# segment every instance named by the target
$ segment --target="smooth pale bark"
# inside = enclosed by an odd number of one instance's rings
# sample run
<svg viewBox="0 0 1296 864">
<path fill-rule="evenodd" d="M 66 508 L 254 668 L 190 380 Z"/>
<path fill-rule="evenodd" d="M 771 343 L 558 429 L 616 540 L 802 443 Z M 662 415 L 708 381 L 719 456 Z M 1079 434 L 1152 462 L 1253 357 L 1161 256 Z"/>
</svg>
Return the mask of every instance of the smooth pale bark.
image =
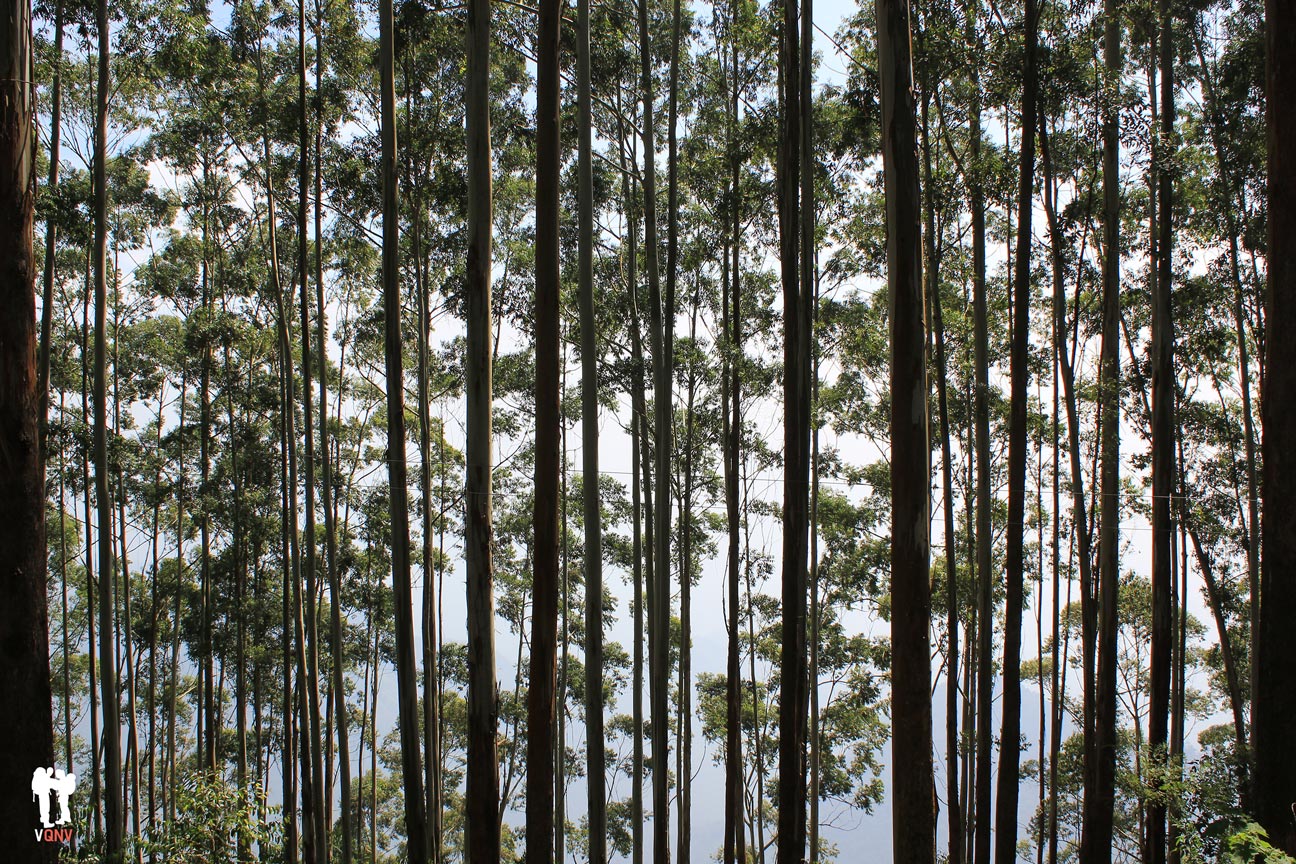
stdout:
<svg viewBox="0 0 1296 864">
<path fill-rule="evenodd" d="M 910 36 L 910 7 L 907 0 L 876 0 L 878 58 L 881 88 L 882 136 L 887 235 L 887 262 L 891 343 L 890 412 L 892 511 L 891 563 L 892 635 L 892 764 L 907 766 L 893 775 L 893 860 L 898 864 L 933 864 L 936 858 L 930 652 L 929 515 L 929 448 L 921 251 L 921 206 Z"/>
<path fill-rule="evenodd" d="M 555 731 L 559 570 L 560 443 L 560 308 L 559 191 L 560 169 L 559 111 L 560 91 L 559 46 L 561 9 L 560 0 L 540 0 L 537 50 L 535 286 L 534 305 L 536 374 L 535 379 L 535 448 L 532 567 L 532 611 L 527 700 L 526 773 L 526 864 L 546 864 L 555 860 Z"/>
<path fill-rule="evenodd" d="M 119 702 L 114 646 L 115 574 L 111 505 L 108 484 L 106 386 L 107 326 L 107 195 L 106 174 L 107 144 L 107 118 L 110 87 L 110 43 L 109 20 L 106 0 L 99 0 L 96 11 L 98 52 L 97 65 L 95 151 L 93 174 L 94 254 L 94 341 L 93 452 L 95 497 L 98 514 L 98 595 L 99 679 L 103 711 L 102 740 L 97 744 L 103 751 L 105 793 L 103 806 L 105 823 L 104 852 L 110 862 L 120 860 L 124 839 L 124 817 L 120 793 L 122 789 Z"/>
<path fill-rule="evenodd" d="M 31 792 L 34 768 L 54 764 L 47 620 L 44 461 L 41 450 L 41 418 L 46 400 L 38 385 L 33 236 L 36 183 L 34 138 L 35 88 L 28 75 L 33 61 L 30 0 L 13 0 L 0 9 L 0 309 L 0 400 L 0 585 L 5 599 L 0 615 L 0 687 L 10 703 L 0 715 L 0 740 L 22 743 L 20 747 L 6 746 L 0 759 L 0 788 L 5 789 L 0 822 L 8 854 L 16 860 L 54 861 L 56 844 L 37 843 L 30 827 L 36 822 Z M 100 25 L 107 14 L 101 3 Z"/>
<path fill-rule="evenodd" d="M 465 400 L 466 404 L 465 552 L 467 595 L 468 728 L 465 817 L 465 857 L 467 864 L 498 864 L 500 859 L 498 814 L 499 772 L 496 756 L 497 694 L 495 663 L 491 481 L 492 417 L 491 262 L 492 203 L 489 82 L 490 52 L 490 0 L 468 0 L 466 124 L 468 191 L 467 216 Z"/>
<path fill-rule="evenodd" d="M 325 562 L 330 598 L 330 638 L 332 645 L 332 715 L 334 719 L 340 784 L 341 824 L 341 863 L 350 864 L 353 852 L 349 741 L 345 678 L 346 657 L 343 647 L 342 598 L 338 567 L 336 516 L 333 498 L 333 470 L 328 425 L 328 389 L 327 326 L 323 276 L 322 222 L 323 197 L 321 163 L 323 150 L 323 13 L 317 0 L 315 29 L 316 53 L 314 204 L 316 324 L 316 341 L 318 353 L 321 491 L 325 525 Z M 325 809 L 331 818 L 331 806 Z"/>
<path fill-rule="evenodd" d="M 429 842 L 425 811 L 414 644 L 409 541 L 403 359 L 400 328 L 401 308 L 399 281 L 399 210 L 397 180 L 397 144 L 394 83 L 394 25 L 392 0 L 380 0 L 380 20 L 382 219 L 382 266 L 387 394 L 387 453 L 391 525 L 391 551 L 394 607 L 395 614 L 398 720 L 400 729 L 407 854 L 410 864 L 424 864 L 428 859 Z"/>
<path fill-rule="evenodd" d="M 1018 199 L 1018 218 L 1012 293 L 1013 320 L 1011 345 L 1009 442 L 1008 463 L 1008 516 L 1006 546 L 1006 587 L 1002 714 L 996 808 L 995 843 L 995 864 L 1013 864 L 1017 855 L 1021 713 L 1020 679 L 1022 615 L 1024 596 L 1026 496 L 1028 347 L 1030 317 L 1032 226 L 1036 130 L 1038 11 L 1036 0 L 1025 0 L 1025 38 Z"/>
<path fill-rule="evenodd" d="M 297 236 L 303 413 L 305 494 L 302 563 L 304 582 L 304 654 L 306 677 L 304 681 L 307 719 L 303 734 L 308 737 L 307 755 L 310 773 L 312 836 L 314 857 L 320 861 L 327 859 L 329 846 L 325 823 L 324 792 L 325 783 L 318 669 L 318 618 L 316 607 L 318 592 L 316 543 L 315 450 L 313 392 L 313 362 L 311 342 L 309 282 L 310 269 L 308 226 L 310 178 L 310 126 L 308 122 L 305 0 L 298 0 L 298 187 Z"/>
<path fill-rule="evenodd" d="M 1296 692 L 1290 684 L 1296 677 L 1296 628 L 1292 627 L 1296 604 L 1296 511 L 1290 504 L 1296 494 L 1296 453 L 1290 443 L 1296 439 L 1296 340 L 1288 338 L 1296 324 L 1296 259 L 1282 252 L 1296 240 L 1296 7 L 1283 0 L 1267 0 L 1265 25 L 1268 181 L 1267 222 L 1269 255 L 1265 302 L 1265 324 L 1271 336 L 1265 340 L 1265 369 L 1262 398 L 1263 509 L 1260 602 L 1260 635 L 1257 646 L 1253 739 L 1256 755 L 1256 801 L 1260 818 L 1274 844 L 1296 855 L 1296 821 L 1290 808 L 1296 796 Z"/>
</svg>

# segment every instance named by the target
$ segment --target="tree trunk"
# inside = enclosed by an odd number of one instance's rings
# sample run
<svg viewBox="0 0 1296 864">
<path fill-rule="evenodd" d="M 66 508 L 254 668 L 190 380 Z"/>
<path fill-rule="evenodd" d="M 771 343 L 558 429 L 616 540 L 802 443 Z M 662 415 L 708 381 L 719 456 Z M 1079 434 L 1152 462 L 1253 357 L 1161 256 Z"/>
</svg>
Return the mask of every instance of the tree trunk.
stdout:
<svg viewBox="0 0 1296 864">
<path fill-rule="evenodd" d="M 1160 788 L 1165 781 L 1171 682 L 1173 568 L 1174 564 L 1171 498 L 1176 486 L 1174 451 L 1176 446 L 1174 407 L 1176 380 L 1173 362 L 1174 333 L 1171 306 L 1173 231 L 1173 163 L 1175 110 L 1173 69 L 1174 47 L 1169 0 L 1160 0 L 1160 136 L 1155 145 L 1158 216 L 1155 248 L 1156 278 L 1152 293 L 1152 524 L 1153 528 L 1151 590 L 1152 613 L 1149 738 L 1153 773 L 1152 788 Z M 1166 806 L 1157 798 L 1149 806 L 1144 861 L 1148 864 L 1164 864 L 1166 857 Z"/>
<path fill-rule="evenodd" d="M 598 338 L 594 300 L 593 267 L 594 220 L 593 203 L 591 74 L 589 0 L 577 0 L 578 152 L 578 274 L 580 305 L 583 508 L 585 580 L 585 669 L 586 761 L 589 864 L 607 864 L 606 839 L 607 834 L 603 686 L 603 592 L 601 518 L 599 496 L 598 397 Z"/>
<path fill-rule="evenodd" d="M 55 846 L 33 840 L 33 770 L 54 763 L 49 662 L 46 575 L 44 458 L 41 449 L 42 414 L 46 399 L 38 386 L 33 239 L 35 191 L 35 84 L 29 79 L 33 61 L 30 0 L 14 0 L 0 14 L 0 304 L 6 311 L 0 318 L 0 486 L 0 570 L 5 600 L 0 618 L 0 687 L 11 704 L 0 719 L 0 741 L 21 742 L 20 748 L 6 747 L 0 762 L 0 774 L 6 794 L 0 822 L 10 853 L 20 860 L 53 861 Z M 106 7 L 100 4 L 101 48 L 106 50 Z M 106 52 L 99 66 L 106 73 Z"/>
<path fill-rule="evenodd" d="M 1006 594 L 1003 674 L 1004 684 L 996 809 L 995 864 L 1012 864 L 1017 858 L 1021 708 L 1020 676 L 1022 615 L 1025 564 L 1024 553 L 1027 443 L 1027 397 L 1031 278 L 1031 262 L 1037 84 L 1036 58 L 1038 35 L 1038 13 L 1036 0 L 1025 0 L 1025 38 L 1015 271 L 1012 282 L 1011 382 L 1008 469 L 1008 512 L 1006 562 Z"/>
<path fill-rule="evenodd" d="M 341 863 L 350 864 L 353 846 L 350 815 L 351 803 L 349 741 L 345 678 L 346 659 L 343 641 L 341 585 L 338 572 L 336 518 L 333 497 L 333 472 L 328 434 L 328 388 L 327 327 L 323 277 L 322 207 L 323 81 L 323 11 L 316 0 L 316 58 L 314 204 L 316 319 L 316 339 L 318 350 L 320 450 L 322 500 L 325 523 L 325 560 L 330 599 L 330 640 L 332 644 L 332 711 L 336 727 L 337 749 L 340 778 L 341 830 Z M 331 805 L 326 812 L 331 817 Z"/>
<path fill-rule="evenodd" d="M 671 503 L 669 488 L 671 445 L 672 392 L 670 357 L 672 349 L 673 303 L 662 299 L 657 233 L 653 70 L 646 0 L 638 5 L 639 48 L 641 65 L 642 130 L 644 155 L 643 173 L 645 238 L 649 294 L 649 323 L 653 368 L 655 410 L 654 471 L 659 487 L 653 510 L 653 558 L 649 592 L 650 713 L 652 738 L 654 864 L 669 864 L 668 689 Z"/>
<path fill-rule="evenodd" d="M 741 181 L 738 148 L 740 92 L 739 71 L 738 7 L 736 0 L 731 0 L 729 26 L 732 45 L 732 97 L 729 107 L 729 137 L 730 175 L 729 180 L 731 232 L 727 249 L 732 255 L 732 262 L 726 261 L 725 295 L 722 299 L 722 330 L 728 338 L 722 372 L 722 405 L 724 449 L 724 474 L 728 539 L 727 586 L 728 626 L 727 653 L 725 768 L 726 786 L 724 864 L 746 864 L 747 858 L 743 825 L 745 786 L 742 752 L 742 706 L 739 632 L 740 575 L 739 468 L 741 458 L 741 362 L 742 354 L 741 301 Z"/>
<path fill-rule="evenodd" d="M 98 592 L 99 680 L 103 705 L 102 746 L 104 753 L 104 808 L 105 824 L 104 851 L 109 861 L 119 861 L 123 849 L 124 821 L 121 803 L 121 762 L 119 700 L 113 644 L 115 595 L 111 503 L 108 486 L 106 386 L 107 324 L 107 197 L 106 176 L 110 33 L 106 0 L 98 0 L 96 17 L 98 34 L 98 70 L 94 170 L 94 282 L 95 324 L 94 347 L 94 417 L 93 436 L 95 496 L 98 514 L 98 558 L 100 579 Z"/>
<path fill-rule="evenodd" d="M 806 120 L 801 101 L 808 86 L 803 80 L 798 5 L 796 0 L 784 0 L 780 48 L 781 104 L 781 133 L 777 169 L 781 277 L 783 298 L 784 498 L 782 524 L 782 623 L 780 653 L 779 748 L 777 864 L 797 864 L 804 856 L 806 834 L 804 752 L 808 698 L 807 673 L 807 575 L 809 458 L 808 330 L 801 272 L 806 262 L 802 254 L 801 150 L 805 142 L 801 129 Z"/>
<path fill-rule="evenodd" d="M 891 349 L 890 412 L 892 515 L 891 561 L 892 633 L 892 764 L 907 768 L 893 773 L 893 860 L 898 864 L 932 864 L 935 860 L 935 793 L 932 757 L 929 620 L 930 616 L 929 554 L 929 445 L 921 264 L 921 205 L 910 40 L 910 8 L 907 0 L 877 0 L 876 8 L 881 95 Z"/>
<path fill-rule="evenodd" d="M 1092 748 L 1086 748 L 1086 779 L 1080 857 L 1081 864 L 1108 864 L 1111 860 L 1116 767 L 1117 661 L 1119 566 L 1120 471 L 1119 458 L 1120 414 L 1120 256 L 1119 119 L 1115 106 L 1107 106 L 1103 120 L 1103 315 L 1100 384 L 1101 521 L 1100 525 L 1097 670 L 1094 699 L 1094 732 Z M 1122 62 L 1119 0 L 1105 0 L 1104 62 L 1107 82 L 1119 82 Z"/>
<path fill-rule="evenodd" d="M 468 730 L 465 817 L 465 859 L 468 864 L 498 864 L 500 858 L 498 817 L 499 779 L 496 752 L 497 703 L 496 690 L 492 545 L 491 471 L 492 421 L 491 284 L 492 202 L 489 82 L 490 54 L 490 0 L 468 0 L 466 125 L 468 184 L 465 389 L 466 413 L 465 547 L 468 623 Z"/>
<path fill-rule="evenodd" d="M 560 88 L 559 47 L 561 10 L 559 0 L 540 0 L 537 67 L 535 329 L 535 443 L 533 576 L 529 679 L 527 693 L 526 793 L 526 864 L 545 864 L 554 860 L 555 798 L 555 755 L 554 742 L 559 574 L 560 440 L 560 303 L 559 196 L 560 164 L 559 117 Z"/>
<path fill-rule="evenodd" d="M 1296 342 L 1285 337 L 1296 323 L 1296 261 L 1281 252 L 1296 236 L 1296 76 L 1296 9 L 1280 0 L 1267 0 L 1265 6 L 1268 184 L 1268 271 L 1265 302 L 1265 325 L 1271 337 L 1266 339 L 1262 403 L 1263 504 L 1260 603 L 1260 632 L 1254 664 L 1256 679 L 1253 712 L 1253 744 L 1256 754 L 1256 800 L 1259 817 L 1274 844 L 1290 854 L 1296 854 L 1296 820 L 1290 806 L 1296 799 L 1296 749 L 1290 745 L 1296 734 L 1296 694 L 1290 684 L 1296 677 L 1296 629 L 1291 626 L 1296 600 L 1296 512 L 1281 502 L 1290 502 L 1296 491 L 1296 456 L 1289 443 L 1296 438 Z"/>
<path fill-rule="evenodd" d="M 409 548 L 403 358 L 400 327 L 401 307 L 399 284 L 399 207 L 397 181 L 397 146 L 394 87 L 394 25 L 392 0 L 382 0 L 380 7 L 381 134 L 383 237 L 382 259 L 387 395 L 387 454 L 391 520 L 391 551 L 395 616 L 398 701 L 408 860 L 413 864 L 426 864 L 430 846 L 427 831 L 419 729 L 418 688 L 414 654 L 413 622 Z"/>
<path fill-rule="evenodd" d="M 980 73 L 973 62 L 970 114 L 970 149 L 968 173 L 972 228 L 975 394 L 976 542 L 978 642 L 977 647 L 977 694 L 975 720 L 976 756 L 973 833 L 974 864 L 991 864 L 992 723 L 994 614 L 993 583 L 992 467 L 990 454 L 988 317 L 986 291 L 986 233 L 983 183 Z M 980 0 L 973 0 L 967 20 L 967 40 L 972 51 L 979 45 L 977 26 Z"/>
</svg>

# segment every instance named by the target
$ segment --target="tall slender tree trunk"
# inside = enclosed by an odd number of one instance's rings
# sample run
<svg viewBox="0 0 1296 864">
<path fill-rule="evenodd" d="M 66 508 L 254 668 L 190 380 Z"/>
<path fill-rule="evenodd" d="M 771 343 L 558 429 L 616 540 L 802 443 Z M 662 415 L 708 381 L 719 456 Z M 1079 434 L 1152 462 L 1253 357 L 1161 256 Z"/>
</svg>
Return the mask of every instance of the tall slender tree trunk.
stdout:
<svg viewBox="0 0 1296 864">
<path fill-rule="evenodd" d="M 529 679 L 527 693 L 526 864 L 545 864 L 554 860 L 555 800 L 555 760 L 554 737 L 557 658 L 557 630 L 559 575 L 560 437 L 560 280 L 559 219 L 560 144 L 559 137 L 560 83 L 559 52 L 561 0 L 540 0 L 537 58 L 535 337 L 536 347 L 535 402 L 535 440 L 533 576 Z"/>
<path fill-rule="evenodd" d="M 659 487 L 653 510 L 653 557 L 649 591 L 649 678 L 653 776 L 653 864 L 669 864 L 668 696 L 670 543 L 671 499 L 669 488 L 671 445 L 672 389 L 670 362 L 674 310 L 669 295 L 663 305 L 659 264 L 656 201 L 653 67 L 646 1 L 638 3 L 638 17 L 644 162 L 643 168 L 645 247 L 649 293 L 649 324 L 653 369 L 655 410 L 654 471 Z"/>
<path fill-rule="evenodd" d="M 589 0 L 577 0 L 578 191 L 578 276 L 580 304 L 583 506 L 585 581 L 585 669 L 586 771 L 589 854 L 589 864 L 607 864 L 606 837 L 607 832 L 603 687 L 603 594 L 601 516 L 599 498 L 598 395 L 598 337 L 594 303 L 593 264 L 594 220 L 592 153 L 592 114 Z"/>
<path fill-rule="evenodd" d="M 1036 0 L 1025 0 L 1025 36 L 1018 200 L 1018 215 L 1012 297 L 1011 371 L 1008 470 L 1008 515 L 1006 551 L 1006 590 L 1002 716 L 996 809 L 995 864 L 1014 864 L 1017 852 L 1021 719 L 1021 695 L 1020 684 L 1022 612 L 1024 599 L 1026 498 L 1028 353 L 1030 318 L 1032 226 L 1037 102 L 1037 70 L 1038 12 Z"/>
<path fill-rule="evenodd" d="M 397 146 L 394 80 L 394 25 L 392 0 L 381 0 L 380 7 L 381 136 L 383 239 L 382 257 L 387 395 L 387 453 L 391 522 L 391 551 L 396 631 L 397 684 L 408 861 L 412 864 L 426 864 L 430 846 L 427 829 L 420 746 L 417 672 L 415 667 L 409 546 L 403 359 L 400 324 L 399 203 L 397 183 Z"/>
<path fill-rule="evenodd" d="M 724 864 L 746 864 L 747 858 L 744 829 L 745 778 L 742 753 L 742 707 L 739 628 L 740 574 L 739 468 L 741 460 L 741 360 L 742 356 L 741 293 L 742 196 L 738 145 L 740 94 L 738 19 L 739 9 L 737 0 L 730 0 L 729 34 L 732 52 L 730 69 L 732 92 L 728 115 L 729 189 L 731 233 L 727 246 L 733 261 L 726 261 L 725 295 L 722 299 L 722 328 L 727 337 L 722 376 L 722 400 L 726 518 L 728 536 L 727 591 L 728 616 L 725 756 L 726 790 Z"/>
<path fill-rule="evenodd" d="M 98 558 L 100 579 L 98 595 L 99 675 L 103 712 L 104 808 L 105 825 L 104 850 L 109 862 L 119 861 L 123 850 L 124 821 L 121 795 L 121 761 L 119 699 L 113 643 L 115 597 L 111 500 L 108 488 L 106 381 L 107 335 L 107 188 L 106 184 L 107 118 L 110 87 L 110 43 L 109 20 L 106 0 L 98 0 L 96 15 L 98 35 L 98 70 L 94 168 L 93 172 L 95 333 L 94 338 L 94 415 L 93 437 L 95 496 L 98 514 Z M 44 495 L 41 488 L 42 512 Z"/>
<path fill-rule="evenodd" d="M 1290 626 L 1296 603 L 1296 512 L 1286 505 L 1296 493 L 1296 457 L 1289 443 L 1296 438 L 1296 344 L 1286 337 L 1296 322 L 1296 262 L 1282 252 L 1296 237 L 1296 85 L 1296 9 L 1280 0 L 1266 0 L 1265 11 L 1268 184 L 1268 268 L 1265 303 L 1265 371 L 1262 398 L 1262 427 L 1263 501 L 1259 639 L 1256 647 L 1253 719 L 1253 743 L 1256 754 L 1256 799 L 1258 813 L 1273 842 L 1290 854 L 1296 854 L 1296 816 L 1290 808 L 1296 800 L 1296 749 L 1290 746 L 1296 735 L 1296 694 L 1290 684 L 1296 677 L 1296 629 Z"/>
<path fill-rule="evenodd" d="M 876 9 L 882 116 L 882 136 L 887 235 L 887 262 L 891 343 L 890 414 L 892 514 L 891 561 L 892 633 L 892 765 L 907 767 L 893 774 L 893 860 L 898 864 L 932 864 L 935 860 L 935 793 L 932 757 L 930 666 L 929 504 L 929 444 L 921 263 L 921 205 L 915 109 L 913 92 L 909 2 L 905 0 L 877 0 Z"/>
<path fill-rule="evenodd" d="M 465 817 L 465 857 L 467 864 L 498 864 L 500 832 L 498 819 L 499 777 L 496 755 L 497 695 L 495 664 L 491 483 L 492 437 L 491 265 L 492 199 L 489 85 L 490 54 L 490 0 L 469 0 L 467 15 L 467 83 L 466 106 L 468 188 L 467 219 L 467 296 L 465 376 L 466 410 L 465 550 L 467 593 L 468 728 Z"/>
<path fill-rule="evenodd" d="M 993 769 L 992 737 L 994 609 L 992 468 L 990 442 L 988 318 L 986 290 L 986 235 L 982 161 L 981 95 L 979 70 L 973 62 L 970 114 L 970 152 L 967 166 L 972 229 L 975 393 L 976 532 L 977 608 L 977 691 L 975 721 L 976 770 L 974 786 L 973 859 L 976 864 L 991 864 L 992 773 Z M 971 51 L 979 46 L 978 23 L 980 0 L 973 0 L 967 19 L 967 41 Z"/>
<path fill-rule="evenodd" d="M 1176 488 L 1175 459 L 1176 437 L 1174 415 L 1176 380 L 1173 362 L 1174 336 L 1171 302 L 1173 235 L 1173 161 L 1175 113 L 1173 65 L 1174 51 L 1172 19 L 1168 0 L 1159 0 L 1160 32 L 1161 94 L 1159 139 L 1155 143 L 1157 194 L 1156 278 L 1152 294 L 1152 557 L 1152 613 L 1149 739 L 1153 788 L 1163 787 L 1166 778 L 1171 688 L 1171 664 L 1173 633 L 1172 598 L 1174 591 L 1173 515 L 1171 498 Z M 1157 797 L 1149 806 L 1144 861 L 1148 864 L 1166 864 L 1166 805 Z"/>
<path fill-rule="evenodd" d="M 303 733 L 309 745 L 305 748 L 311 779 L 311 802 L 303 805 L 310 810 L 312 826 L 312 848 L 307 854 L 322 862 L 327 859 L 329 846 L 325 825 L 323 748 L 319 687 L 318 615 L 316 602 L 319 592 L 317 569 L 315 450 L 313 392 L 313 351 L 311 343 L 309 277 L 311 273 L 308 232 L 309 192 L 311 187 L 310 130 L 307 90 L 306 27 L 306 0 L 298 0 L 298 189 L 297 238 L 304 439 L 304 528 L 302 556 L 304 607 L 304 617 L 305 703 L 307 715 Z"/>
<path fill-rule="evenodd" d="M 333 489 L 334 479 L 328 428 L 328 382 L 327 325 L 323 276 L 322 200 L 323 100 L 323 15 L 322 0 L 316 0 L 316 56 L 314 202 L 316 323 L 316 339 L 318 351 L 320 452 L 322 501 L 325 523 L 325 560 L 330 600 L 330 640 L 332 644 L 332 713 L 335 721 L 340 780 L 341 828 L 341 863 L 351 864 L 353 845 L 351 826 L 351 798 L 349 740 L 345 679 L 346 660 L 342 620 L 342 597 L 337 558 L 337 533 Z M 327 807 L 330 818 L 332 808 Z"/>
<path fill-rule="evenodd" d="M 1115 788 L 1116 751 L 1118 598 L 1119 583 L 1120 453 L 1120 240 L 1119 119 L 1115 105 L 1107 104 L 1103 120 L 1103 319 L 1099 397 L 1100 403 L 1101 504 L 1100 509 L 1098 625 L 1097 664 L 1094 703 L 1095 728 L 1092 748 L 1086 748 L 1086 775 L 1092 779 L 1085 789 L 1080 857 L 1082 864 L 1107 864 L 1111 861 Z M 1122 63 L 1119 0 L 1105 0 L 1104 61 L 1107 85 L 1113 89 L 1120 80 Z"/>
<path fill-rule="evenodd" d="M 807 120 L 802 104 L 808 85 L 802 74 L 803 58 L 797 0 L 783 0 L 780 46 L 781 104 L 781 133 L 777 169 L 781 275 L 783 299 L 784 487 L 782 557 L 782 628 L 780 655 L 778 823 L 777 864 L 795 864 L 804 858 L 806 833 L 804 753 L 808 699 L 807 672 L 807 573 L 809 489 L 809 342 L 802 270 L 807 263 L 802 254 L 802 149 L 806 142 L 802 129 Z"/>
<path fill-rule="evenodd" d="M 36 183 L 35 147 L 35 86 L 31 74 L 33 63 L 30 0 L 13 0 L 0 11 L 0 304 L 6 311 L 0 318 L 0 479 L 0 583 L 5 599 L 0 618 L 0 683 L 7 700 L 14 700 L 0 716 L 0 739 L 10 743 L 0 758 L 0 778 L 6 791 L 0 819 L 9 854 L 20 860 L 54 861 L 53 844 L 42 844 L 33 837 L 33 771 L 53 763 L 53 731 L 48 642 L 48 599 L 46 594 L 45 477 L 42 432 L 46 398 L 38 383 L 33 238 Z M 106 49 L 106 8 L 100 3 L 101 48 Z M 106 72 L 106 53 L 101 62 L 101 74 Z"/>
</svg>

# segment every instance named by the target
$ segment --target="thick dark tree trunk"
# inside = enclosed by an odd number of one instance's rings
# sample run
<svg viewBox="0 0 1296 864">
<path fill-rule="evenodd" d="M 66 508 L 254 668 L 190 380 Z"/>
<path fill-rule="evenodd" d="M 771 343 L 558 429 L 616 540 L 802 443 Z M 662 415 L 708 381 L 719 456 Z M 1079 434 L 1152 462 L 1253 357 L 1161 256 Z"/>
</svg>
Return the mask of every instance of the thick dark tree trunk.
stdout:
<svg viewBox="0 0 1296 864">
<path fill-rule="evenodd" d="M 1152 558 L 1151 591 L 1152 613 L 1149 737 L 1154 788 L 1160 788 L 1167 767 L 1173 630 L 1172 608 L 1174 553 L 1171 497 L 1176 487 L 1174 454 L 1177 442 L 1174 419 L 1176 377 L 1173 362 L 1174 333 L 1171 306 L 1173 231 L 1173 163 L 1175 110 L 1173 69 L 1174 47 L 1171 14 L 1168 0 L 1159 0 L 1161 81 L 1160 132 L 1155 147 L 1158 215 L 1155 248 L 1156 278 L 1152 293 L 1152 504 Z M 1156 799 L 1149 805 L 1144 856 L 1145 864 L 1164 864 L 1166 857 L 1166 806 Z"/>
<path fill-rule="evenodd" d="M 808 701 L 807 666 L 807 566 L 809 491 L 809 402 L 808 323 L 801 271 L 806 261 L 802 254 L 801 150 L 805 142 L 801 131 L 804 123 L 802 57 L 797 0 L 784 0 L 780 53 L 781 94 L 781 137 L 778 163 L 780 263 L 783 297 L 784 496 L 782 530 L 782 621 L 780 659 L 778 821 L 777 860 L 780 864 L 797 864 L 805 855 L 806 821 L 806 783 L 804 755 Z"/>
<path fill-rule="evenodd" d="M 554 860 L 555 751 L 554 743 L 559 575 L 560 437 L 560 306 L 559 193 L 560 163 L 559 120 L 560 84 L 559 51 L 561 0 L 540 0 L 537 67 L 535 328 L 536 354 L 535 395 L 535 441 L 533 577 L 529 680 L 527 694 L 526 797 L 526 864 L 547 864 Z"/>
<path fill-rule="evenodd" d="M 891 342 L 890 415 L 892 510 L 891 566 L 892 628 L 892 764 L 907 767 L 893 773 L 893 860 L 898 864 L 932 864 L 935 860 L 935 793 L 932 754 L 930 667 L 929 503 L 929 448 L 921 251 L 921 205 L 910 40 L 910 8 L 907 0 L 877 0 L 876 8 L 881 96 Z"/>
<path fill-rule="evenodd" d="M 1296 453 L 1290 443 L 1296 439 L 1296 341 L 1288 337 L 1296 327 L 1296 259 L 1284 252 L 1296 238 L 1296 8 L 1283 0 L 1266 0 L 1266 99 L 1268 171 L 1268 271 L 1265 304 L 1266 350 L 1262 400 L 1263 509 L 1260 602 L 1260 634 L 1257 647 L 1253 737 L 1256 756 L 1256 801 L 1259 815 L 1273 842 L 1290 854 L 1296 854 L 1296 747 L 1291 746 L 1296 734 L 1296 628 L 1291 627 L 1296 607 L 1296 512 L 1290 505 L 1296 494 Z"/>
<path fill-rule="evenodd" d="M 13 0 L 0 13 L 0 309 L 0 399 L 0 586 L 5 598 L 0 616 L 0 689 L 10 703 L 0 715 L 0 740 L 21 745 L 4 747 L 0 759 L 0 787 L 6 791 L 0 811 L 0 833 L 13 860 L 53 861 L 58 845 L 35 841 L 31 826 L 39 824 L 33 794 L 33 771 L 54 765 L 47 621 L 44 462 L 41 450 L 41 415 L 46 400 L 38 385 L 33 239 L 35 192 L 35 87 L 29 76 L 33 60 L 30 0 Z"/>
</svg>

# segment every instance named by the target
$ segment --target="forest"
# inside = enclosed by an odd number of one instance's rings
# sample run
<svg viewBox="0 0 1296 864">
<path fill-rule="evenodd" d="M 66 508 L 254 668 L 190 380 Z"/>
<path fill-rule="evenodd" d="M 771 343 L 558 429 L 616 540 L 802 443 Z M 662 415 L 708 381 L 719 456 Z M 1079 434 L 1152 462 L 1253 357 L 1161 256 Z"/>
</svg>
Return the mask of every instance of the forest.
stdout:
<svg viewBox="0 0 1296 864">
<path fill-rule="evenodd" d="M 6 861 L 124 864 L 826 864 L 891 860 L 898 864 L 1296 864 L 1296 338 L 1296 262 L 1281 251 L 1296 235 L 1296 2 L 1274 0 L 0 0 L 0 835 Z"/>
</svg>

